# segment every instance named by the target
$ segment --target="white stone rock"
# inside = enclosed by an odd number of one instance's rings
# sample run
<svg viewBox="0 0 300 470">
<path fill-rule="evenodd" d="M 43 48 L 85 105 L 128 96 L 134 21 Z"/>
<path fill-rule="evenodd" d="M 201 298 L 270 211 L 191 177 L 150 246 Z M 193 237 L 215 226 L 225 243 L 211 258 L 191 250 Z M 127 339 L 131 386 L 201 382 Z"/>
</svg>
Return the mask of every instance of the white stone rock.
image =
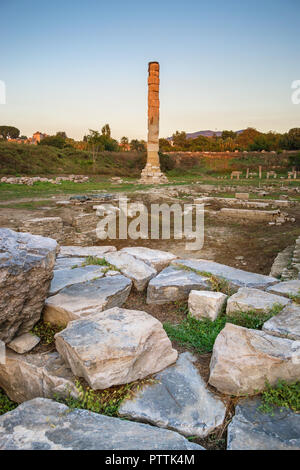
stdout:
<svg viewBox="0 0 300 470">
<path fill-rule="evenodd" d="M 274 307 L 278 305 L 284 306 L 292 302 L 289 299 L 262 291 L 258 289 L 250 288 L 240 288 L 237 293 L 236 293 L 229 298 L 227 302 L 226 314 L 231 315 L 236 312 L 243 311 L 241 312 L 253 311 L 259 313 L 264 313 L 270 311 Z"/>
<path fill-rule="evenodd" d="M 242 287 L 265 288 L 279 281 L 275 277 L 268 276 L 254 273 L 235 268 L 212 261 L 200 259 L 177 259 L 170 264 L 175 265 L 183 265 L 189 268 L 191 268 L 200 272 L 206 272 L 225 280 L 233 287 Z"/>
<path fill-rule="evenodd" d="M 263 404 L 259 398 L 240 400 L 235 411 L 235 415 L 228 427 L 228 450 L 300 450 L 300 414 L 289 409 L 276 407 L 271 413 L 262 413 L 259 408 Z"/>
<path fill-rule="evenodd" d="M 9 343 L 8 342 L 8 347 L 19 354 L 23 354 L 28 352 L 32 350 L 40 341 L 39 337 L 33 334 L 29 333 L 25 333 L 15 338 Z"/>
<path fill-rule="evenodd" d="M 55 270 L 53 278 L 51 282 L 49 293 L 50 295 L 54 295 L 64 288 L 72 285 L 100 278 L 104 276 L 104 266 L 94 265 L 87 265 L 89 266 L 80 267 L 72 269 L 63 269 Z"/>
<path fill-rule="evenodd" d="M 207 277 L 198 274 L 192 271 L 178 269 L 171 266 L 166 268 L 150 281 L 147 290 L 147 304 L 162 304 L 178 300 L 183 300 L 187 299 L 191 290 L 202 289 L 210 289 L 209 281 Z"/>
<path fill-rule="evenodd" d="M 150 279 L 154 277 L 157 273 L 157 271 L 149 265 L 142 261 L 124 252 L 118 252 L 114 253 L 109 253 L 104 256 L 105 260 L 109 263 L 114 266 L 121 271 L 123 275 L 131 279 L 135 287 L 139 291 L 143 291 L 146 287 Z"/>
<path fill-rule="evenodd" d="M 222 311 L 224 305 L 228 296 L 220 292 L 206 291 L 205 290 L 201 291 L 192 290 L 189 295 L 188 302 L 189 311 L 192 316 L 199 320 L 207 318 L 213 321 L 219 316 Z"/>
<path fill-rule="evenodd" d="M 125 252 L 134 257 L 142 261 L 151 266 L 159 272 L 160 271 L 169 265 L 171 261 L 176 260 L 177 256 L 169 252 L 158 250 L 152 249 L 145 247 L 127 247 L 120 250 L 121 253 Z"/>
<path fill-rule="evenodd" d="M 210 374 L 209 383 L 223 393 L 238 396 L 256 394 L 264 389 L 267 381 L 272 385 L 276 384 L 279 378 L 289 382 L 293 382 L 300 379 L 300 357 L 296 360 L 295 342 L 288 339 L 279 338 L 270 335 L 262 331 L 249 329 L 231 324 L 227 323 L 225 327 L 219 334 L 216 339 L 213 350 L 210 366 Z"/>
<path fill-rule="evenodd" d="M 299 305 L 293 303 L 286 306 L 279 314 L 274 316 L 264 323 L 262 330 L 272 335 L 287 338 L 298 341 L 300 340 L 300 305 Z"/>
<path fill-rule="evenodd" d="M 69 321 L 78 319 L 93 313 L 100 312 L 108 308 L 118 306 L 122 306 L 127 299 L 130 292 L 132 283 L 129 279 L 122 275 L 118 275 L 110 277 L 103 277 L 103 278 L 76 284 L 72 286 L 64 288 L 57 294 L 48 298 L 45 303 L 45 308 L 43 314 L 44 321 L 54 324 L 66 325 Z"/>
<path fill-rule="evenodd" d="M 20 335 L 29 331 L 40 318 L 45 299 L 46 299 L 53 273 L 53 268 L 55 261 L 57 247 L 57 243 L 54 239 L 28 234 L 30 233 L 18 233 L 11 230 L 2 228 L 0 231 L 0 339 L 6 343 L 11 341 L 16 335 Z"/>
<path fill-rule="evenodd" d="M 58 351 L 72 370 L 75 375 L 83 377 L 93 389 L 104 389 L 114 385 L 128 383 L 160 371 L 177 360 L 177 354 L 159 321 L 145 312 L 118 308 L 113 308 L 103 312 L 92 314 L 84 318 L 70 323 L 66 329 L 56 334 L 56 346 Z"/>
<path fill-rule="evenodd" d="M 86 247 L 78 246 L 61 246 L 60 248 L 59 257 L 86 257 L 91 256 L 95 257 L 102 258 L 105 253 L 117 251 L 115 250 L 117 249 L 113 246 L 90 246 Z"/>
<path fill-rule="evenodd" d="M 0 450 L 68 450 L 99 450 L 103 451 L 130 450 L 152 450 L 157 453 L 157 449 L 180 451 L 193 450 L 193 451 L 204 450 L 201 446 L 191 442 L 178 433 L 141 423 L 137 423 L 107 416 L 81 409 L 72 409 L 61 403 L 43 398 L 36 398 L 18 406 L 14 411 L 0 415 Z M 119 457 L 115 453 L 111 456 Z"/>
<path fill-rule="evenodd" d="M 4 390 L 11 400 L 20 403 L 36 397 L 54 398 L 56 394 L 62 397 L 66 397 L 70 395 L 74 397 L 78 395 L 75 385 L 75 378 L 71 372 L 57 352 L 37 354 L 27 354 L 21 355 L 14 352 L 7 348 L 5 365 L 0 363 L 0 387 Z"/>
<path fill-rule="evenodd" d="M 186 352 L 180 355 L 175 365 L 167 368 L 154 376 L 155 383 L 144 386 L 130 398 L 122 402 L 119 411 L 120 416 L 128 417 L 136 421 L 148 422 L 154 425 L 174 430 L 187 436 L 205 437 L 224 422 L 226 407 L 219 397 L 208 390 L 194 363 L 197 359 L 190 353 Z"/>
<path fill-rule="evenodd" d="M 289 281 L 281 282 L 272 286 L 268 288 L 267 289 L 268 292 L 273 293 L 278 295 L 282 295 L 287 297 L 292 296 L 300 296 L 300 280 L 291 280 Z"/>
</svg>

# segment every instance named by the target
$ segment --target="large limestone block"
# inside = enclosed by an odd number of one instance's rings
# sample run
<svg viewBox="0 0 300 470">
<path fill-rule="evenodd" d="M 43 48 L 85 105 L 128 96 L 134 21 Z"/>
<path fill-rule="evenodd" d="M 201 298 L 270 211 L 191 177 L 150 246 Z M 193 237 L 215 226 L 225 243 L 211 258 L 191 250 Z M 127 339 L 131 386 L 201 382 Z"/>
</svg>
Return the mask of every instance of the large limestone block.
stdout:
<svg viewBox="0 0 300 470">
<path fill-rule="evenodd" d="M 149 283 L 147 293 L 147 303 L 152 304 L 162 304 L 173 301 L 187 299 L 191 290 L 202 289 L 209 289 L 210 287 L 208 278 L 190 271 L 182 270 L 170 266 L 162 271 L 154 278 Z"/>
<path fill-rule="evenodd" d="M 18 233 L 8 229 L 0 229 L 0 339 L 6 343 L 12 340 L 16 336 L 29 331 L 40 318 L 42 309 L 48 292 L 53 272 L 53 268 L 55 261 L 57 246 L 57 242 L 53 239 L 32 235 L 28 233 Z"/>
<path fill-rule="evenodd" d="M 250 311 L 254 311 L 258 313 L 264 313 L 270 311 L 274 307 L 279 305 L 284 306 L 292 302 L 289 299 L 262 291 L 258 289 L 248 288 L 240 288 L 237 293 L 236 293 L 229 298 L 227 303 L 226 314 L 229 315 L 234 315 L 234 313 L 240 311 L 245 312 Z"/>
<path fill-rule="evenodd" d="M 164 251 L 152 249 L 145 247 L 127 247 L 120 250 L 120 253 L 125 252 L 134 257 L 142 261 L 151 266 L 159 272 L 160 271 L 169 265 L 171 261 L 176 260 L 177 256 L 171 253 Z"/>
<path fill-rule="evenodd" d="M 64 362 L 57 352 L 42 354 L 31 354 L 21 355 L 7 349 L 6 354 L 6 360 L 5 364 L 0 364 L 0 387 L 4 390 L 11 400 L 20 403 L 31 399 L 37 397 L 53 398 L 57 395 L 62 397 L 66 397 L 71 394 L 71 396 L 77 397 L 77 391 L 74 383 L 75 379 L 71 371 Z"/>
<path fill-rule="evenodd" d="M 300 376 L 300 364 L 299 351 L 296 350 L 295 342 L 288 339 L 279 338 L 270 335 L 262 331 L 249 329 L 231 324 L 227 323 L 225 327 L 218 335 L 214 345 L 210 366 L 210 374 L 209 383 L 220 391 L 226 394 L 230 394 L 238 396 L 256 393 L 263 390 L 267 380 L 272 385 L 277 383 L 278 379 L 283 379 L 289 382 L 299 380 Z"/>
<path fill-rule="evenodd" d="M 60 249 L 58 257 L 86 257 L 91 256 L 95 257 L 102 258 L 105 253 L 117 251 L 115 250 L 117 249 L 113 246 L 89 246 L 85 247 L 79 246 L 61 246 Z"/>
<path fill-rule="evenodd" d="M 157 271 L 149 265 L 142 261 L 124 252 L 118 252 L 114 253 L 109 253 L 104 256 L 105 260 L 109 263 L 113 265 L 121 271 L 124 275 L 132 280 L 135 287 L 138 291 L 143 291 L 146 287 L 150 279 L 154 277 L 157 273 Z"/>
<path fill-rule="evenodd" d="M 63 404 L 44 398 L 36 398 L 22 404 L 12 411 L 0 416 L 0 450 L 124 450 L 204 450 L 200 445 L 190 442 L 182 436 L 175 432 L 154 427 L 146 424 L 136 423 L 95 413 L 80 409 L 71 409 Z"/>
<path fill-rule="evenodd" d="M 300 281 L 298 278 L 297 280 L 293 280 L 282 282 L 279 283 L 272 286 L 267 289 L 268 292 L 273 293 L 278 295 L 282 295 L 287 297 L 294 296 L 299 296 L 300 294 Z"/>
<path fill-rule="evenodd" d="M 128 278 L 122 275 L 102 278 L 72 285 L 63 289 L 57 294 L 48 298 L 45 303 L 45 307 L 43 315 L 44 320 L 53 324 L 57 324 L 66 325 L 69 321 L 78 319 L 93 313 L 102 312 L 103 310 L 117 306 L 122 306 L 127 299 L 130 292 L 132 283 Z"/>
<path fill-rule="evenodd" d="M 244 287 L 265 288 L 278 282 L 277 279 L 270 276 L 263 275 L 245 271 L 225 265 L 211 261 L 199 259 L 198 260 L 180 259 L 172 262 L 172 265 L 181 264 L 185 266 L 201 272 L 207 272 L 221 278 L 227 280 L 230 285 L 234 287 Z"/>
<path fill-rule="evenodd" d="M 220 292 L 206 291 L 200 291 L 192 290 L 189 295 L 188 302 L 188 306 L 190 314 L 197 319 L 201 320 L 207 318 L 213 321 L 219 316 L 223 309 L 225 303 L 228 296 Z"/>
<path fill-rule="evenodd" d="M 51 283 L 49 293 L 50 295 L 54 295 L 64 288 L 72 285 L 100 278 L 104 276 L 103 272 L 104 266 L 91 265 L 72 269 L 63 269 L 55 270 Z"/>
<path fill-rule="evenodd" d="M 246 399 L 240 401 L 237 406 L 235 411 L 235 415 L 228 427 L 228 450 L 300 450 L 300 415 L 288 409 L 275 408 L 272 413 L 263 413 L 258 409 L 261 405 L 260 399 Z"/>
<path fill-rule="evenodd" d="M 178 353 L 172 347 L 171 343 L 159 321 L 145 312 L 118 308 L 112 308 L 100 313 L 94 313 L 83 319 L 71 322 L 66 329 L 56 334 L 56 346 L 58 351 L 70 366 L 74 374 L 84 378 L 93 389 L 104 389 L 113 385 L 128 383 L 159 371 L 176 361 Z"/>
<path fill-rule="evenodd" d="M 299 305 L 293 303 L 286 306 L 278 315 L 274 316 L 264 323 L 262 330 L 272 335 L 286 338 L 298 341 L 300 341 L 300 305 Z"/>
<path fill-rule="evenodd" d="M 175 365 L 167 368 L 154 376 L 156 383 L 142 387 L 133 397 L 124 401 L 121 405 L 119 412 L 119 416 L 129 417 L 137 421 L 148 422 L 157 426 L 174 430 L 187 436 L 192 436 L 205 437 L 224 421 L 226 411 L 226 407 L 219 397 L 218 397 L 208 390 L 205 383 L 194 364 L 196 358 L 191 354 L 187 352 L 180 355 Z"/>
</svg>

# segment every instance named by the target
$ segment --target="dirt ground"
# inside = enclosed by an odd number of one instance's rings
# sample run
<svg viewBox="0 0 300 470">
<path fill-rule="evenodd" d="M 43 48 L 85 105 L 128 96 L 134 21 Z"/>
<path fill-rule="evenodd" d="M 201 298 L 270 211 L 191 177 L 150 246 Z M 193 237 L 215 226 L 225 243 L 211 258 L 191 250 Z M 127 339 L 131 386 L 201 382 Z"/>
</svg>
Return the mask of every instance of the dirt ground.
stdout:
<svg viewBox="0 0 300 470">
<path fill-rule="evenodd" d="M 266 222 L 256 223 L 252 221 L 246 223 L 228 218 L 216 217 L 213 211 L 210 215 L 210 210 L 205 212 L 204 229 L 204 244 L 202 249 L 197 251 L 186 251 L 186 240 L 173 240 L 161 240 L 142 239 L 134 240 L 105 240 L 96 244 L 103 245 L 112 244 L 119 249 L 128 246 L 143 246 L 172 252 L 183 258 L 200 258 L 207 259 L 249 271 L 265 274 L 269 274 L 273 262 L 278 252 L 293 244 L 300 233 L 300 202 L 282 210 L 297 220 L 293 223 L 288 221 L 280 226 L 270 225 Z M 48 199 L 42 200 L 37 208 L 34 205 L 37 201 L 23 199 L 20 208 L 0 206 L 0 226 L 16 229 L 21 221 L 28 218 L 60 216 L 66 224 L 70 224 L 74 215 L 82 210 L 81 206 L 63 207 L 56 207 L 54 197 Z M 33 208 L 27 209 L 26 204 L 32 204 Z M 183 202 L 187 203 L 193 201 L 191 199 Z"/>
</svg>

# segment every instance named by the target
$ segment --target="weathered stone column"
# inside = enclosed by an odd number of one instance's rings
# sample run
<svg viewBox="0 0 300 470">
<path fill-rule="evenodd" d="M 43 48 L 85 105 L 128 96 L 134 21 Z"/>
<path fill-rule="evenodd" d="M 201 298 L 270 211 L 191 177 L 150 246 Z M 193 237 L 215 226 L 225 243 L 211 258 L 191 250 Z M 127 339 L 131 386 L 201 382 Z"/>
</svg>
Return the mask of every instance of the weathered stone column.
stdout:
<svg viewBox="0 0 300 470">
<path fill-rule="evenodd" d="M 148 65 L 148 131 L 147 154 L 147 161 L 146 166 L 142 171 L 140 182 L 145 183 L 164 183 L 168 181 L 165 175 L 161 172 L 158 152 L 159 150 L 159 62 L 150 62 Z"/>
</svg>

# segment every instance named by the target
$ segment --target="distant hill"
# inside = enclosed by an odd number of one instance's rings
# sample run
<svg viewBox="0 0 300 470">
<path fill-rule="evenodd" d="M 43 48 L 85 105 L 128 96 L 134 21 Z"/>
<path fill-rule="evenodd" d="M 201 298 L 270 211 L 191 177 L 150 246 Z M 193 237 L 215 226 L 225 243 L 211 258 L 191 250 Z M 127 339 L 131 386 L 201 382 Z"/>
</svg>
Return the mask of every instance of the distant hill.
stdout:
<svg viewBox="0 0 300 470">
<path fill-rule="evenodd" d="M 204 131 L 198 131 L 186 134 L 188 140 L 189 139 L 194 139 L 200 136 L 208 137 L 212 137 L 215 135 L 219 137 L 222 135 L 222 131 L 202 130 Z M 245 129 L 237 131 L 235 132 L 238 134 L 239 134 L 243 132 L 244 130 Z M 168 137 L 167 140 L 172 140 L 172 137 Z"/>
</svg>

